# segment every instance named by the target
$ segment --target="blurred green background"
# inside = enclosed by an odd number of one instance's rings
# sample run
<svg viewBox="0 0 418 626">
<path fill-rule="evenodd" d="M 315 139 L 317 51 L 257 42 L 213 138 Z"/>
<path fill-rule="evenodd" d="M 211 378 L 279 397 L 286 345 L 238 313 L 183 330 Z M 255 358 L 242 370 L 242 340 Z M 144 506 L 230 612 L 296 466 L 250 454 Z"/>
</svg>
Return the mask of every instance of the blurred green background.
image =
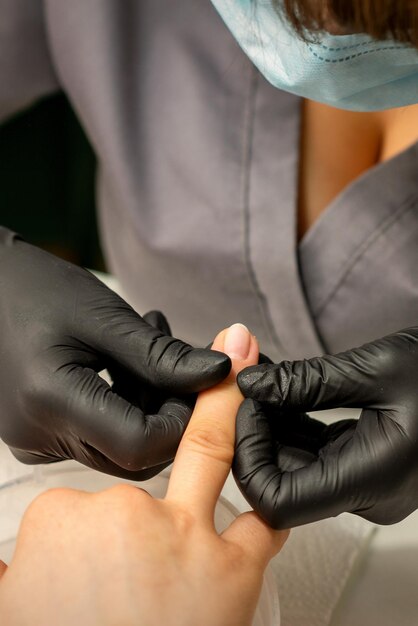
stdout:
<svg viewBox="0 0 418 626">
<path fill-rule="evenodd" d="M 19 232 L 26 240 L 80 265 L 101 270 L 105 269 L 98 238 L 95 207 L 95 176 L 96 162 L 94 154 L 66 98 L 60 94 L 44 100 L 0 126 L 0 224 Z"/>
</svg>

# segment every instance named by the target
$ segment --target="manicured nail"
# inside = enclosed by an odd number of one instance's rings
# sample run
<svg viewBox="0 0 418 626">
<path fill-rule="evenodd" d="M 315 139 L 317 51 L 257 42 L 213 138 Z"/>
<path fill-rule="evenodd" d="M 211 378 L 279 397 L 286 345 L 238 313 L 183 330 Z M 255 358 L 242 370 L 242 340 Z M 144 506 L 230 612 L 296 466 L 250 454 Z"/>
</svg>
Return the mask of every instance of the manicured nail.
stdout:
<svg viewBox="0 0 418 626">
<path fill-rule="evenodd" d="M 251 343 L 251 335 L 248 330 L 243 324 L 237 323 L 228 328 L 224 341 L 224 351 L 231 359 L 244 360 L 248 357 Z"/>
</svg>

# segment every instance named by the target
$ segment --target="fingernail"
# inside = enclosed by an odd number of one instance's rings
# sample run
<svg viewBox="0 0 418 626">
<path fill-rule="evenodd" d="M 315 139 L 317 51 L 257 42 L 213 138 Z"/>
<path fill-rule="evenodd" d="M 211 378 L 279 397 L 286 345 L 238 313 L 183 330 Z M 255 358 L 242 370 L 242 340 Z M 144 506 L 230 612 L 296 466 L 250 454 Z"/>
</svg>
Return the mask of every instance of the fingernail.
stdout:
<svg viewBox="0 0 418 626">
<path fill-rule="evenodd" d="M 248 356 L 251 343 L 251 336 L 246 326 L 242 324 L 238 323 L 228 328 L 224 341 L 224 352 L 231 358 L 239 360 L 245 360 Z"/>
</svg>

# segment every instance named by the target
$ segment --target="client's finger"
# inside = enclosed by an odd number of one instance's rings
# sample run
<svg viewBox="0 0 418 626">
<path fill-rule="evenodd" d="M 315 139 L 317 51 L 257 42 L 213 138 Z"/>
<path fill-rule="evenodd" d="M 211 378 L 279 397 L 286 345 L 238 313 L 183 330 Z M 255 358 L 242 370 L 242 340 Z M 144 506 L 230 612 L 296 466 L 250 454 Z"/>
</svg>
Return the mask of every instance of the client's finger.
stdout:
<svg viewBox="0 0 418 626">
<path fill-rule="evenodd" d="M 286 530 L 277 531 L 273 529 L 261 518 L 253 511 L 241 514 L 221 535 L 227 542 L 236 544 L 248 554 L 252 561 L 253 565 L 264 569 L 272 558 L 280 551 L 288 537 L 290 531 Z"/>
<path fill-rule="evenodd" d="M 2 577 L 7 570 L 7 566 L 1 559 L 0 561 L 0 578 Z"/>
<path fill-rule="evenodd" d="M 213 344 L 212 349 L 225 352 L 232 359 L 232 369 L 228 378 L 216 386 L 199 394 L 195 409 L 179 447 L 173 467 L 166 499 L 183 503 L 200 518 L 212 523 L 215 505 L 229 472 L 234 453 L 235 419 L 240 404 L 243 398 L 236 384 L 236 375 L 240 370 L 258 361 L 258 346 L 256 340 L 242 324 L 236 324 L 218 334 Z"/>
</svg>

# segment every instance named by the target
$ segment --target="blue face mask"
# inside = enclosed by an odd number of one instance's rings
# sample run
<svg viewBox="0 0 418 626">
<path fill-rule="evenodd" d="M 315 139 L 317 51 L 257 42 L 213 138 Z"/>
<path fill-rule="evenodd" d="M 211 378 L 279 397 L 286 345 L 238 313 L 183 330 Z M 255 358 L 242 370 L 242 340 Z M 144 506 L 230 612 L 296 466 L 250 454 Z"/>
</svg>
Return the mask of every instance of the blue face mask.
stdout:
<svg viewBox="0 0 418 626">
<path fill-rule="evenodd" d="M 408 105 L 418 102 L 418 52 L 415 48 L 389 40 L 377 42 L 367 35 L 356 34 L 339 36 L 321 35 L 319 41 L 308 43 L 302 41 L 275 9 L 271 0 L 212 0 L 213 4 L 244 51 L 268 81 L 276 87 L 338 108 L 361 111 L 379 110 Z"/>
</svg>

